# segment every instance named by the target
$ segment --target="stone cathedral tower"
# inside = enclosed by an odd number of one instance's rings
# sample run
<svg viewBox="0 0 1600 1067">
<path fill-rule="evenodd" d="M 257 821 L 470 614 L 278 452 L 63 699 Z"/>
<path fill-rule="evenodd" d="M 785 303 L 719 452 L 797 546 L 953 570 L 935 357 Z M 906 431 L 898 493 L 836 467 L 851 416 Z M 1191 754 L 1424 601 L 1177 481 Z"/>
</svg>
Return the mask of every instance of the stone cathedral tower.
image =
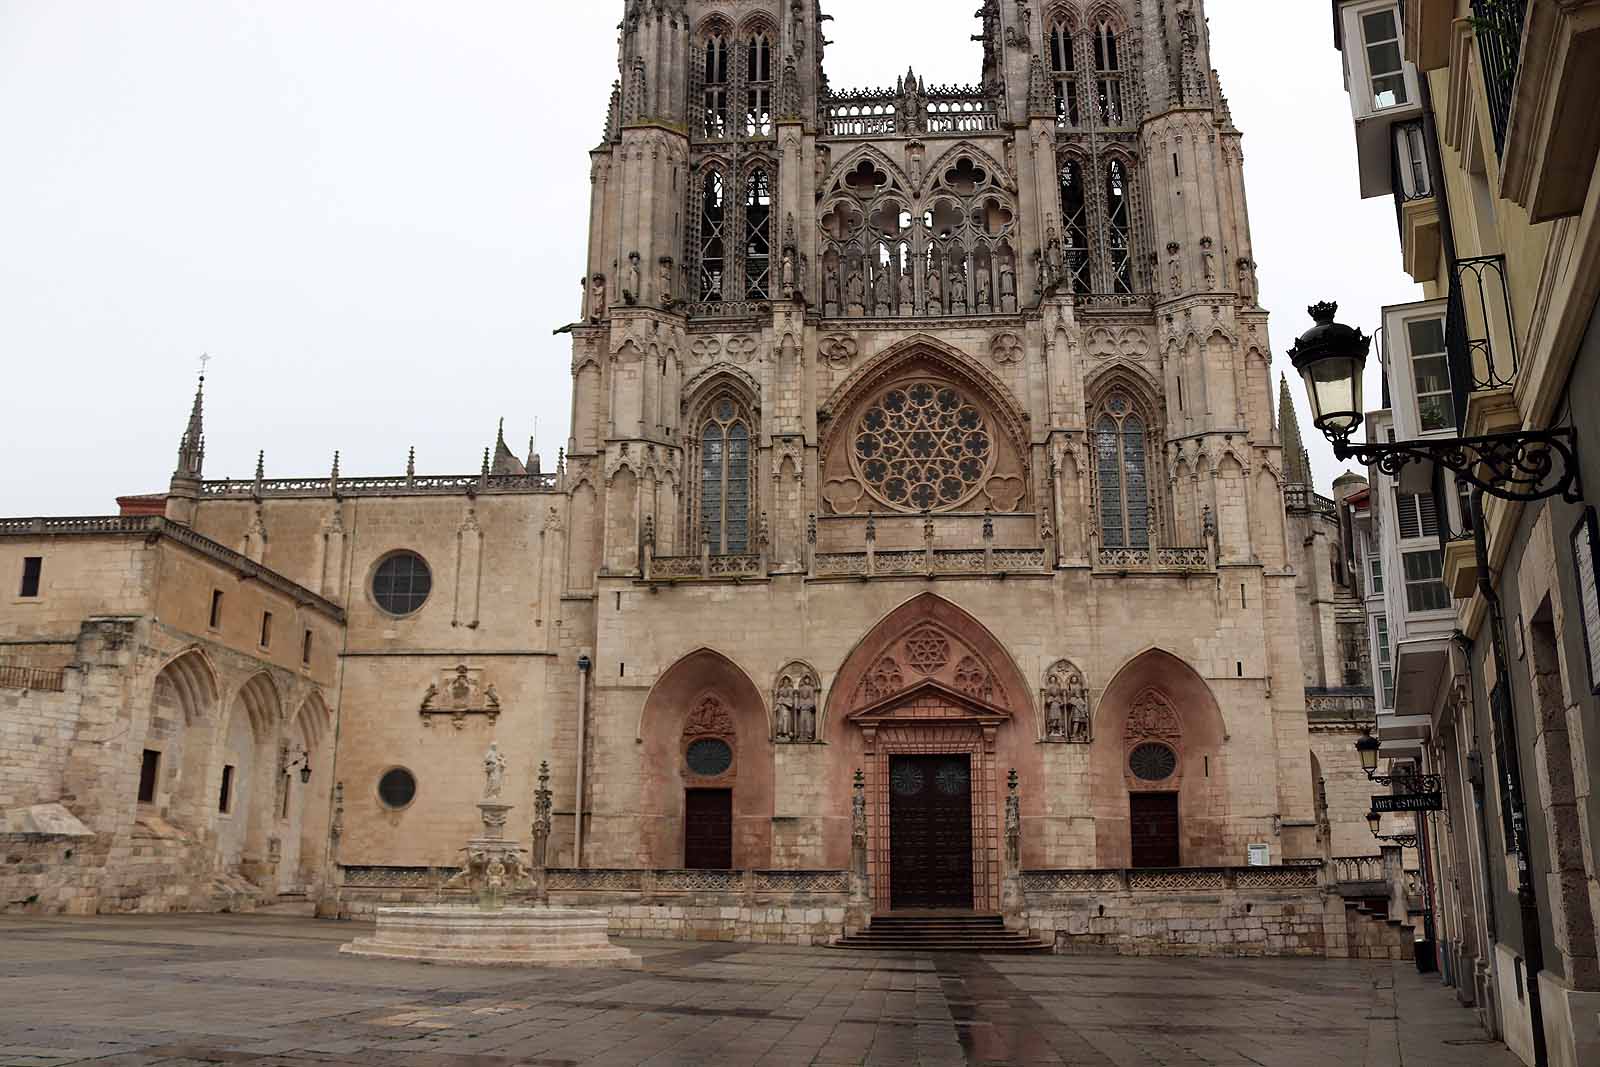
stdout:
<svg viewBox="0 0 1600 1067">
<path fill-rule="evenodd" d="M 984 62 L 973 85 L 934 86 L 909 69 L 886 88 L 848 91 L 828 85 L 817 0 L 628 0 L 604 138 L 591 154 L 591 220 L 581 320 L 572 326 L 573 418 L 563 483 L 570 495 L 563 632 L 594 664 L 584 687 L 582 863 L 590 866 L 838 868 L 849 860 L 851 777 L 862 769 L 875 904 L 999 902 L 1004 775 L 1019 771 L 1022 866 L 1092 868 L 1242 863 L 1251 844 L 1280 861 L 1315 851 L 1312 788 L 1288 555 L 1264 313 L 1258 303 L 1237 132 L 1218 84 L 1199 0 L 986 0 L 980 12 Z M 914 805 L 932 780 L 960 799 L 958 815 Z"/>
</svg>

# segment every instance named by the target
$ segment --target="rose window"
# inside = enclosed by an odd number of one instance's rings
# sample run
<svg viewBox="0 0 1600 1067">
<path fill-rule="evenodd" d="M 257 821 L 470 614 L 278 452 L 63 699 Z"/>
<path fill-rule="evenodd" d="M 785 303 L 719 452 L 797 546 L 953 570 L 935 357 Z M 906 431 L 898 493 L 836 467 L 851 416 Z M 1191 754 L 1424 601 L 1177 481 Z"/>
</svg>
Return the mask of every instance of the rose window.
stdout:
<svg viewBox="0 0 1600 1067">
<path fill-rule="evenodd" d="M 915 512 L 951 509 L 975 493 L 993 465 L 995 455 L 992 434 L 981 411 L 953 388 L 924 380 L 892 387 L 867 408 L 855 429 L 852 463 L 864 484 L 880 499 L 897 510 Z"/>
</svg>

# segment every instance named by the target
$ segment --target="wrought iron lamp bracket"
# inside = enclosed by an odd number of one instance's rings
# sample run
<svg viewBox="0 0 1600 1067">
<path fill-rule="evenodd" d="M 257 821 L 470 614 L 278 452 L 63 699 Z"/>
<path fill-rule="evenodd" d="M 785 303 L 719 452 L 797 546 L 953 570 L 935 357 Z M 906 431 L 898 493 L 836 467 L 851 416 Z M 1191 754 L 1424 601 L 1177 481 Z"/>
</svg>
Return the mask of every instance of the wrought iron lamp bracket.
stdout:
<svg viewBox="0 0 1600 1067">
<path fill-rule="evenodd" d="M 1417 835 L 1411 834 L 1380 834 L 1374 833 L 1373 836 L 1381 842 L 1397 845 L 1403 848 L 1415 847 L 1418 840 Z"/>
<path fill-rule="evenodd" d="M 1423 793 L 1444 793 L 1443 776 L 1436 774 L 1408 774 L 1384 775 L 1370 773 L 1366 776 L 1375 784 L 1390 787 L 1396 786 L 1407 787 Z"/>
<path fill-rule="evenodd" d="M 1574 429 L 1565 427 L 1546 430 L 1524 430 L 1470 437 L 1378 443 L 1350 443 L 1348 436 L 1330 436 L 1337 459 L 1354 460 L 1396 479 L 1409 462 L 1436 462 L 1491 496 L 1514 501 L 1535 501 L 1559 495 L 1572 504 L 1582 500 Z"/>
</svg>

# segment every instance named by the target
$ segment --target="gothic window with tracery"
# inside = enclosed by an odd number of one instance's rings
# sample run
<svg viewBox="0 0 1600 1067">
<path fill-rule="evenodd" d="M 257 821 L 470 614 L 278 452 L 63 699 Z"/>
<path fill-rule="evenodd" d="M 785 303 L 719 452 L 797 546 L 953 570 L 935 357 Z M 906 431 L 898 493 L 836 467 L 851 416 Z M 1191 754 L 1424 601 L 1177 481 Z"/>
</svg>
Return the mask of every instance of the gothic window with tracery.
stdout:
<svg viewBox="0 0 1600 1067">
<path fill-rule="evenodd" d="M 1132 293 L 1133 287 L 1131 222 L 1127 169 L 1121 160 L 1112 159 L 1106 165 L 1105 209 L 1106 213 L 1106 265 L 1111 291 L 1118 293 Z"/>
<path fill-rule="evenodd" d="M 1050 54 L 1055 93 L 1056 118 L 1059 126 L 1075 127 L 1080 124 L 1077 75 L 1073 36 L 1068 26 L 1057 21 L 1050 29 Z"/>
<path fill-rule="evenodd" d="M 751 458 L 751 421 L 743 406 L 725 392 L 713 400 L 708 407 L 699 433 L 699 503 L 700 533 L 714 554 L 736 554 L 749 552 L 749 519 L 752 496 Z"/>
<path fill-rule="evenodd" d="M 1092 290 L 1089 239 L 1089 220 L 1082 166 L 1076 159 L 1068 159 L 1060 170 L 1060 185 L 1063 231 L 1063 263 L 1066 284 L 1074 294 L 1089 294 Z"/>
<path fill-rule="evenodd" d="M 728 103 L 729 87 L 729 50 L 727 38 L 720 34 L 712 34 L 706 38 L 704 46 L 703 97 L 703 131 L 706 138 L 716 139 L 727 135 L 729 123 Z"/>
<path fill-rule="evenodd" d="M 1149 488 L 1147 425 L 1125 394 L 1118 392 L 1108 397 L 1095 424 L 1094 443 L 1101 543 L 1104 548 L 1146 548 L 1150 546 L 1151 504 Z"/>
<path fill-rule="evenodd" d="M 710 170 L 705 175 L 702 182 L 700 222 L 700 301 L 713 302 L 722 300 L 725 260 L 726 194 L 724 180 L 720 171 Z"/>
<path fill-rule="evenodd" d="M 953 509 L 976 493 L 995 463 L 993 435 L 981 410 L 952 386 L 920 380 L 892 386 L 862 411 L 853 440 L 852 461 L 864 485 L 878 498 L 896 510 L 915 512 Z"/>
<path fill-rule="evenodd" d="M 767 300 L 770 286 L 772 193 L 770 177 L 764 168 L 756 168 L 746 176 L 744 210 L 745 244 L 744 266 L 746 283 L 746 299 Z"/>
<path fill-rule="evenodd" d="M 751 137 L 769 137 L 772 132 L 772 89 L 770 36 L 764 32 L 756 32 L 749 37 L 746 44 L 744 133 Z"/>
<path fill-rule="evenodd" d="M 1104 127 L 1123 126 L 1122 74 L 1122 62 L 1120 52 L 1120 43 L 1116 32 L 1109 23 L 1101 22 L 1095 30 L 1094 37 L 1096 101 L 1095 106 L 1100 125 Z"/>
</svg>

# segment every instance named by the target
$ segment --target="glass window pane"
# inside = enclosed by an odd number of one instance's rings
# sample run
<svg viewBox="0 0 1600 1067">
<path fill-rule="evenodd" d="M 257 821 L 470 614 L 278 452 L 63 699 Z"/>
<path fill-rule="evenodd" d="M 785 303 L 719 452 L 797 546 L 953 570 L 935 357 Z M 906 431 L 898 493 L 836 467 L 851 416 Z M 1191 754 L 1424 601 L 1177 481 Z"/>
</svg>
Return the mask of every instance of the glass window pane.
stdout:
<svg viewBox="0 0 1600 1067">
<path fill-rule="evenodd" d="M 713 551 L 720 551 L 722 528 L 723 435 L 721 427 L 713 423 L 706 426 L 702 436 L 701 507 L 701 533 L 710 542 Z"/>
<path fill-rule="evenodd" d="M 1446 350 L 1444 332 L 1444 322 L 1442 318 L 1412 320 L 1407 323 L 1407 334 L 1411 351 L 1414 356 L 1444 353 Z"/>
<path fill-rule="evenodd" d="M 1125 547 L 1123 521 L 1121 471 L 1119 457 L 1119 436 L 1115 422 L 1108 416 L 1102 418 L 1097 426 L 1095 447 L 1097 460 L 1097 473 L 1099 482 L 1101 539 L 1103 547 L 1114 548 Z"/>
<path fill-rule="evenodd" d="M 1123 421 L 1123 468 L 1128 525 L 1128 543 L 1130 547 L 1141 548 L 1149 546 L 1149 501 L 1146 471 L 1144 430 L 1141 420 L 1131 415 Z"/>
<path fill-rule="evenodd" d="M 1398 37 L 1395 13 L 1391 8 L 1366 14 L 1362 18 L 1363 33 L 1367 42 L 1391 41 Z"/>
<path fill-rule="evenodd" d="M 726 533 L 726 552 L 741 553 L 749 551 L 748 522 L 749 496 L 749 446 L 748 433 L 743 423 L 736 423 L 729 428 L 727 435 L 727 471 L 725 497 Z"/>
<path fill-rule="evenodd" d="M 1406 103 L 1408 99 L 1403 74 L 1394 74 L 1373 79 L 1373 104 L 1376 109 L 1385 109 Z"/>
</svg>

